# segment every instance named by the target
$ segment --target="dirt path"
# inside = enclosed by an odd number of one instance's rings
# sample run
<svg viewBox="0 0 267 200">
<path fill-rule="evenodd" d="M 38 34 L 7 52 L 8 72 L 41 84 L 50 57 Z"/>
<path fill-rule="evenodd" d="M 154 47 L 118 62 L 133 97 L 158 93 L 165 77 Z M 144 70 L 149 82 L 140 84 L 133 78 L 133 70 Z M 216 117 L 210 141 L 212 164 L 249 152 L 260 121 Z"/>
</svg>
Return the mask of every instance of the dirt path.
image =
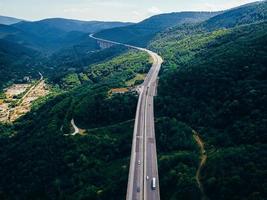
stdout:
<svg viewBox="0 0 267 200">
<path fill-rule="evenodd" d="M 199 165 L 198 170 L 197 168 L 196 179 L 197 183 L 202 194 L 202 200 L 208 200 L 207 195 L 206 197 L 205 193 L 201 180 L 201 173 L 202 169 L 206 163 L 207 159 L 207 155 L 205 149 L 204 143 L 199 136 L 199 134 L 195 131 L 193 129 L 193 136 L 198 145 L 200 149 L 200 160 L 201 158 Z"/>
<path fill-rule="evenodd" d="M 18 104 L 18 106 L 21 106 L 24 102 L 24 101 L 30 93 L 33 93 L 31 92 L 39 86 L 44 84 L 43 75 L 39 72 L 40 77 L 39 81 L 30 88 L 23 96 L 20 100 Z"/>
</svg>

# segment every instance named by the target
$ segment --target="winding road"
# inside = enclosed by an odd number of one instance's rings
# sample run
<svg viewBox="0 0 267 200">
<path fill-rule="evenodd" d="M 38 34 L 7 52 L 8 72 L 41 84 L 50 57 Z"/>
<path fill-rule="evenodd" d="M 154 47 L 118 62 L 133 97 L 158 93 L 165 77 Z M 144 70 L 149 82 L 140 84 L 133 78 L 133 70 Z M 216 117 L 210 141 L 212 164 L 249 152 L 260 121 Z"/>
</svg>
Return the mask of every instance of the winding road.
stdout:
<svg viewBox="0 0 267 200">
<path fill-rule="evenodd" d="M 147 52 L 153 60 L 153 64 L 144 81 L 141 87 L 136 113 L 134 131 L 133 136 L 131 157 L 128 181 L 127 193 L 126 200 L 160 200 L 160 193 L 158 173 L 157 155 L 156 148 L 156 144 L 154 122 L 154 111 L 153 100 L 156 93 L 158 75 L 161 65 L 163 61 L 161 57 L 157 54 L 147 49 L 103 39 L 94 37 L 92 33 L 90 37 L 99 41 L 99 42 L 110 43 L 116 45 L 122 45 L 131 48 Z"/>
<path fill-rule="evenodd" d="M 74 132 L 69 134 L 64 134 L 64 136 L 74 136 L 80 133 L 80 130 L 76 125 L 74 121 L 74 119 L 72 119 L 71 122 L 71 124 L 74 130 Z M 62 126 L 61 131 L 63 127 L 64 126 Z"/>
</svg>

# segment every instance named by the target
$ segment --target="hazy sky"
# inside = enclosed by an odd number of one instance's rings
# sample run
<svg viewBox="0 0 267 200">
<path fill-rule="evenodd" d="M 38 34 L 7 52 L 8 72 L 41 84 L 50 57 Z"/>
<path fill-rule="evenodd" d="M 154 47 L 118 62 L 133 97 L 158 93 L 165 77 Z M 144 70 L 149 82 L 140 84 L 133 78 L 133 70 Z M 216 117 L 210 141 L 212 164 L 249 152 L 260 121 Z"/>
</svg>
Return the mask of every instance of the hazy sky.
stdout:
<svg viewBox="0 0 267 200">
<path fill-rule="evenodd" d="M 0 0 L 0 15 L 11 16 L 21 18 L 28 20 L 37 20 L 46 18 L 57 17 L 72 18 L 76 19 L 91 20 L 114 21 L 129 21 L 136 22 L 153 15 L 163 13 L 178 11 L 213 11 L 226 9 L 254 1 L 256 0 Z"/>
</svg>

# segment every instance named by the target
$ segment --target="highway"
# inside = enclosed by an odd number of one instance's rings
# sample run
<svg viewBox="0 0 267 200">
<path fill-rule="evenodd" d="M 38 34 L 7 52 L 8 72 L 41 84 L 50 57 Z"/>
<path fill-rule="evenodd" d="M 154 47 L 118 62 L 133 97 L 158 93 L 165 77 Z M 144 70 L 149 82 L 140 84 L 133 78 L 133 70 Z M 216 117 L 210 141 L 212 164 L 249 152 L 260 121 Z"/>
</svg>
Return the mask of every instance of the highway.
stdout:
<svg viewBox="0 0 267 200">
<path fill-rule="evenodd" d="M 131 157 L 128 181 L 127 192 L 126 200 L 160 200 L 160 191 L 158 173 L 157 155 L 154 122 L 154 109 L 153 100 L 156 93 L 157 81 L 158 75 L 161 65 L 163 61 L 161 57 L 155 53 L 147 49 L 142 48 L 98 38 L 94 37 L 91 33 L 90 37 L 97 40 L 101 42 L 111 43 L 117 45 L 122 45 L 127 47 L 136 49 L 147 52 L 153 60 L 153 64 L 144 81 L 141 87 L 140 93 L 137 106 L 135 121 L 134 131 L 133 135 Z M 155 181 L 155 187 L 152 187 L 152 180 L 154 177 Z"/>
</svg>

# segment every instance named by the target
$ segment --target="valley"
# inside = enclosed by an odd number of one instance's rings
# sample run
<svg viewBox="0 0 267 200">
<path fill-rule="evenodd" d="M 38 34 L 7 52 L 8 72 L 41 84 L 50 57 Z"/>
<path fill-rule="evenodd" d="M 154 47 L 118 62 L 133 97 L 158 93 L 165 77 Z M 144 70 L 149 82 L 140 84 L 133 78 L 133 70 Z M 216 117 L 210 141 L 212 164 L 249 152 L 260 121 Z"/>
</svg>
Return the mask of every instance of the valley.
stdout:
<svg viewBox="0 0 267 200">
<path fill-rule="evenodd" d="M 76 13 L 82 14 L 74 9 L 65 13 L 69 18 L 50 18 L 34 21 L 0 16 L 0 191 L 0 200 L 40 199 L 45 200 L 117 200 L 121 199 L 134 200 L 262 200 L 266 199 L 267 161 L 266 143 L 267 113 L 267 0 L 245 4 L 231 0 L 225 6 L 234 2 L 240 6 L 211 11 L 203 11 L 202 3 L 186 2 L 194 11 L 187 11 L 164 13 L 164 6 L 172 5 L 157 2 L 162 8 L 159 14 L 155 13 L 143 18 L 140 22 L 126 22 L 126 14 L 121 18 L 123 22 L 68 19 Z M 85 7 L 97 5 L 91 1 L 84 3 L 83 15 L 89 14 Z M 102 16 L 108 16 L 108 12 L 103 12 L 105 3 L 101 2 L 101 10 L 95 10 Z M 116 0 L 108 3 L 109 13 L 117 6 Z M 186 4 L 176 2 L 171 10 L 178 10 Z M 130 3 L 140 9 L 148 2 L 144 0 L 139 6 L 136 1 Z M 64 1 L 52 3 L 62 7 Z M 117 5 L 123 6 L 127 0 Z M 79 3 L 73 2 L 74 8 Z M 36 5 L 28 6 L 37 9 Z M 216 1 L 212 3 L 220 7 Z"/>
</svg>

